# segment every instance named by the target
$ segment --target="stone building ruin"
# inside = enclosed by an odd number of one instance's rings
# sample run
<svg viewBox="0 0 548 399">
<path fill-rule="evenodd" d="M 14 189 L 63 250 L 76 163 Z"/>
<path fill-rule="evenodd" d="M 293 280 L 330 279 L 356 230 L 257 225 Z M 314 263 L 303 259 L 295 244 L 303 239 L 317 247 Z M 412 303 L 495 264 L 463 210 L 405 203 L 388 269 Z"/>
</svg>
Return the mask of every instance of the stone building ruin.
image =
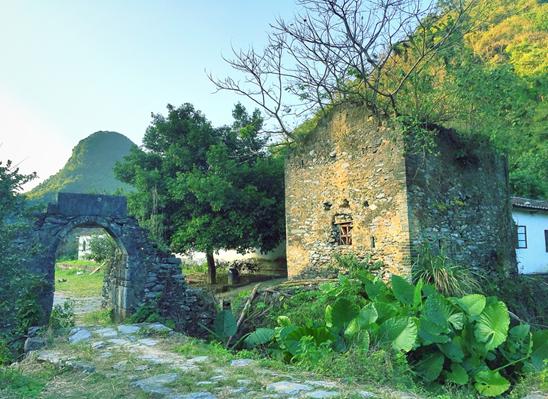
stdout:
<svg viewBox="0 0 548 399">
<path fill-rule="evenodd" d="M 207 325 L 211 322 L 213 308 L 207 297 L 199 290 L 188 288 L 181 271 L 180 260 L 173 256 L 162 252 L 148 239 L 147 234 L 138 224 L 136 219 L 127 215 L 126 197 L 102 195 L 59 193 L 57 203 L 49 204 L 46 212 L 38 215 L 37 220 L 21 244 L 30 249 L 28 258 L 24 261 L 28 270 L 43 278 L 45 286 L 39 298 L 43 313 L 43 324 L 47 323 L 52 309 L 55 282 L 54 278 L 56 251 L 60 243 L 73 229 L 81 227 L 92 228 L 103 228 L 116 242 L 122 253 L 122 260 L 113 267 L 105 276 L 106 298 L 113 308 L 115 319 L 121 320 L 142 306 L 147 304 L 158 308 L 158 312 L 175 315 L 180 329 L 195 335 L 200 335 L 200 324 Z"/>
<path fill-rule="evenodd" d="M 422 244 L 426 244 L 435 250 L 440 249 L 450 258 L 459 263 L 475 268 L 503 267 L 505 273 L 515 272 L 514 243 L 506 160 L 487 147 L 473 148 L 452 131 L 440 129 L 433 139 L 435 147 L 432 151 L 406 151 L 401 132 L 385 123 L 380 124 L 361 108 L 338 108 L 322 120 L 314 130 L 291 150 L 286 161 L 285 179 L 288 276 L 293 277 L 311 277 L 329 274 L 329 267 L 335 254 L 353 253 L 360 257 L 370 256 L 384 262 L 387 273 L 410 275 L 412 262 Z"/>
</svg>

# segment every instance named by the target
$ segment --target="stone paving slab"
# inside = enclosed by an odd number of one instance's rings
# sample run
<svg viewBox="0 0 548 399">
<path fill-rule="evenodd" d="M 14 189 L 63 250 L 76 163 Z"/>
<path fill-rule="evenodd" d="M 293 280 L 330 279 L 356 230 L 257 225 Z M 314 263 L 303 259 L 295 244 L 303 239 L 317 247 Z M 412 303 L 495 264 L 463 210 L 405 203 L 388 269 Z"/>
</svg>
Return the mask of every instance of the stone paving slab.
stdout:
<svg viewBox="0 0 548 399">
<path fill-rule="evenodd" d="M 95 328 L 91 327 L 73 329 L 69 336 L 80 343 L 87 343 L 95 356 L 94 363 L 76 358 L 81 346 L 72 347 L 75 355 L 53 350 L 43 350 L 38 353 L 38 359 L 62 366 L 66 365 L 85 373 L 100 372 L 112 378 L 125 378 L 130 386 L 156 398 L 173 399 L 335 399 L 350 393 L 357 397 L 376 398 L 379 396 L 367 390 L 352 389 L 337 382 L 304 377 L 262 367 L 253 359 L 242 359 L 224 360 L 205 355 L 185 356 L 169 350 L 174 345 L 171 337 L 157 336 L 147 337 L 143 335 L 152 331 L 162 334 L 172 331 L 154 322 L 152 330 L 149 323 L 142 323 L 137 325 L 121 325 L 114 327 Z M 406 397 L 404 393 L 392 397 L 402 399 Z M 191 389 L 194 392 L 179 392 Z"/>
</svg>

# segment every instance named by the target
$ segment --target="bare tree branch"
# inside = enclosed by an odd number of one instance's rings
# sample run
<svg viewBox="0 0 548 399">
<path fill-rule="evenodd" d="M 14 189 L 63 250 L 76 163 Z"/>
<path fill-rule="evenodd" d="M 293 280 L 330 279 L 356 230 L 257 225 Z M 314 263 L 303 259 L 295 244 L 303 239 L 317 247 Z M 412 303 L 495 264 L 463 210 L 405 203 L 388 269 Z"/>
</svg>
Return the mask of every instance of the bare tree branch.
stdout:
<svg viewBox="0 0 548 399">
<path fill-rule="evenodd" d="M 268 118 L 278 126 L 269 132 L 283 135 L 286 139 L 295 140 L 293 132 L 296 123 L 329 106 L 344 102 L 353 102 L 365 105 L 378 115 L 387 113 L 398 114 L 398 96 L 408 80 L 419 72 L 441 50 L 451 45 L 455 37 L 460 37 L 468 30 L 466 16 L 478 0 L 454 0 L 451 6 L 440 8 L 436 0 L 297 0 L 301 10 L 292 20 L 276 19 L 271 26 L 268 45 L 259 53 L 252 48 L 245 50 L 233 50 L 232 58 L 223 58 L 234 70 L 242 73 L 242 80 L 235 80 L 231 77 L 220 79 L 207 75 L 218 90 L 229 90 L 244 96 L 262 108 Z"/>
</svg>

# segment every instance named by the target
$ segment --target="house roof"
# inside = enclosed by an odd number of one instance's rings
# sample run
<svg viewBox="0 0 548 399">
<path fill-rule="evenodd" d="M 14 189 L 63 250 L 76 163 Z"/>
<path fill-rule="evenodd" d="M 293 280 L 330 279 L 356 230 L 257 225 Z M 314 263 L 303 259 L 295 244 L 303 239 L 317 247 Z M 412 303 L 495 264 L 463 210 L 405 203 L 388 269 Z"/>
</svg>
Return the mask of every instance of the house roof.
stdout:
<svg viewBox="0 0 548 399">
<path fill-rule="evenodd" d="M 530 199 L 522 197 L 511 197 L 512 207 L 523 208 L 542 210 L 548 210 L 548 200 L 540 200 Z"/>
</svg>

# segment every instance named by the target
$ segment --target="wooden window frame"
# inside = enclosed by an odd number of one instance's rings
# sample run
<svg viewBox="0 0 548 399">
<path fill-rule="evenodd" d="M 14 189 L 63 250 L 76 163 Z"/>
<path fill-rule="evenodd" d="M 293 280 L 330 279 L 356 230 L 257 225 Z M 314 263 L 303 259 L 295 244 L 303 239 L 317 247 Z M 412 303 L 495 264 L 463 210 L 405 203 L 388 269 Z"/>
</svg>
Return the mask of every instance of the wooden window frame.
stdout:
<svg viewBox="0 0 548 399">
<path fill-rule="evenodd" d="M 517 249 L 527 249 L 527 227 L 524 225 L 518 225 L 517 228 Z M 522 231 L 519 230 L 522 229 Z"/>
<path fill-rule="evenodd" d="M 341 245 L 347 245 L 351 246 L 352 244 L 352 232 L 353 226 L 352 222 L 345 222 L 337 224 L 338 232 L 338 244 Z"/>
</svg>

